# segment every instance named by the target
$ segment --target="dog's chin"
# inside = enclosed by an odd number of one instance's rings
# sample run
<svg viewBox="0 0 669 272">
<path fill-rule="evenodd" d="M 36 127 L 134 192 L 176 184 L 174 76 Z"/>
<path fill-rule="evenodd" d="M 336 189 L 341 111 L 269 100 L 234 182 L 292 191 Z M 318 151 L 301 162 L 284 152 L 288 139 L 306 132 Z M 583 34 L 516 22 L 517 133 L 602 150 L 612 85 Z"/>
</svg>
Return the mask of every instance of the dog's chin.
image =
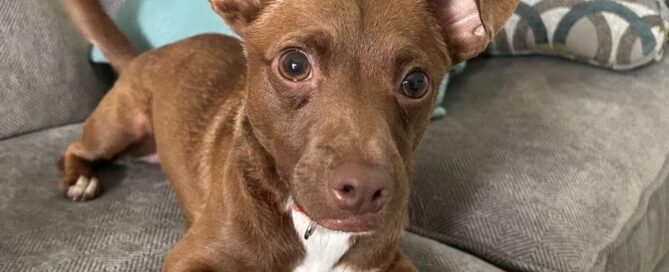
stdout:
<svg viewBox="0 0 669 272">
<path fill-rule="evenodd" d="M 361 233 L 370 232 L 371 230 L 366 221 L 361 217 L 348 217 L 350 218 L 334 219 L 324 219 L 316 221 L 317 224 L 328 229 L 337 231 L 353 233 Z"/>
<path fill-rule="evenodd" d="M 298 213 L 319 226 L 329 230 L 357 234 L 369 234 L 373 232 L 378 221 L 377 216 L 373 215 L 358 216 L 354 216 L 338 218 L 320 218 L 309 215 L 302 207 L 291 201 L 288 207 L 293 213 Z"/>
</svg>

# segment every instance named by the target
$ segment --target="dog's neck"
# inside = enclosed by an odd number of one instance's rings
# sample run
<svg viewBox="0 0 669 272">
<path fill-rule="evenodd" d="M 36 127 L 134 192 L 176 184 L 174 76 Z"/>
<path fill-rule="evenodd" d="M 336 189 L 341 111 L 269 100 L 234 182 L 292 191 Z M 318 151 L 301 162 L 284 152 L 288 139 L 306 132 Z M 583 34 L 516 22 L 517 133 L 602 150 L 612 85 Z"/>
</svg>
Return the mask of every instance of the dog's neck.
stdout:
<svg viewBox="0 0 669 272">
<path fill-rule="evenodd" d="M 273 267 L 295 267 L 304 255 L 304 251 L 300 243 L 291 221 L 290 213 L 285 211 L 285 203 L 287 199 L 287 190 L 276 173 L 273 161 L 266 150 L 261 146 L 254 134 L 242 109 L 238 109 L 238 113 L 235 121 L 232 135 L 220 134 L 219 138 L 230 137 L 229 148 L 222 148 L 213 154 L 211 159 L 213 172 L 212 177 L 213 182 L 210 191 L 210 199 L 205 208 L 209 214 L 216 215 L 222 223 L 221 233 L 230 244 L 243 245 L 244 250 L 239 252 L 241 258 L 245 258 L 247 254 L 264 257 L 252 262 L 250 268 L 265 271 Z"/>
<path fill-rule="evenodd" d="M 289 197 L 287 182 L 279 174 L 274 159 L 267 150 L 259 141 L 247 115 L 241 110 L 238 116 L 237 124 L 233 139 L 234 146 L 228 159 L 232 167 L 239 171 L 241 184 L 246 193 L 260 201 L 270 206 L 283 207 L 283 204 L 287 202 Z"/>
</svg>

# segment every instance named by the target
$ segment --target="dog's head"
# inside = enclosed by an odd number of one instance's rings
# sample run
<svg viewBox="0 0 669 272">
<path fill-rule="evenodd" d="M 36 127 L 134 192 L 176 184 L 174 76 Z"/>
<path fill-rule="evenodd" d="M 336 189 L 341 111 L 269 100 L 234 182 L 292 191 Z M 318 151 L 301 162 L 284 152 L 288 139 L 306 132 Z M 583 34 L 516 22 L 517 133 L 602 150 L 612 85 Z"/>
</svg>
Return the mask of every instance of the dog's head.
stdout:
<svg viewBox="0 0 669 272">
<path fill-rule="evenodd" d="M 413 154 L 430 119 L 442 77 L 451 66 L 481 52 L 513 11 L 518 0 L 210 0 L 215 10 L 243 37 L 247 58 L 247 85 L 246 116 L 258 141 L 273 159 L 279 174 L 285 181 L 285 199 L 292 198 L 296 209 L 303 211 L 316 222 L 330 229 L 353 232 L 373 231 L 389 225 L 399 232 L 406 218 Z"/>
</svg>

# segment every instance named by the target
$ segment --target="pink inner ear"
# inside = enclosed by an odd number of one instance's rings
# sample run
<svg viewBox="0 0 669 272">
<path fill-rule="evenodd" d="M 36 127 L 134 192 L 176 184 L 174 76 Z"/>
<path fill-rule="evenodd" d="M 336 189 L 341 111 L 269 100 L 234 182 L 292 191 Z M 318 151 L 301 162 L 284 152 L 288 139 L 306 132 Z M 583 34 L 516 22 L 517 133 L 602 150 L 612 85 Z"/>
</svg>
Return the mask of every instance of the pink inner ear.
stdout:
<svg viewBox="0 0 669 272">
<path fill-rule="evenodd" d="M 476 0 L 436 0 L 437 6 L 437 16 L 440 21 L 444 38 L 447 45 L 453 54 L 454 60 L 459 61 L 472 57 L 479 53 L 489 41 L 489 38 L 484 27 Z"/>
<path fill-rule="evenodd" d="M 479 36 L 485 36 L 485 31 L 480 15 L 479 9 L 475 0 L 441 0 L 439 4 L 442 18 L 442 26 L 448 28 L 448 31 L 453 32 L 457 35 L 467 34 Z"/>
</svg>

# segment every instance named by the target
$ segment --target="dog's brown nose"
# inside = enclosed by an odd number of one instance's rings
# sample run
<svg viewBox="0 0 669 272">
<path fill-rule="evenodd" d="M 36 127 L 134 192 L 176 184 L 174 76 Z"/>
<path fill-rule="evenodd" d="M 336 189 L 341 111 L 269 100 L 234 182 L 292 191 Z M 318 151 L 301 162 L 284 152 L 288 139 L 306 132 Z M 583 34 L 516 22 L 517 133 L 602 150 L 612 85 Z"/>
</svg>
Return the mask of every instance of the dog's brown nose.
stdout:
<svg viewBox="0 0 669 272">
<path fill-rule="evenodd" d="M 369 213 L 375 213 L 381 210 L 388 201 L 391 193 L 391 175 L 389 171 L 382 167 L 378 166 L 369 166 L 358 163 L 344 163 L 334 169 L 332 177 L 329 182 L 330 192 L 336 204 L 341 209 L 352 213 L 356 215 L 361 215 Z"/>
</svg>

